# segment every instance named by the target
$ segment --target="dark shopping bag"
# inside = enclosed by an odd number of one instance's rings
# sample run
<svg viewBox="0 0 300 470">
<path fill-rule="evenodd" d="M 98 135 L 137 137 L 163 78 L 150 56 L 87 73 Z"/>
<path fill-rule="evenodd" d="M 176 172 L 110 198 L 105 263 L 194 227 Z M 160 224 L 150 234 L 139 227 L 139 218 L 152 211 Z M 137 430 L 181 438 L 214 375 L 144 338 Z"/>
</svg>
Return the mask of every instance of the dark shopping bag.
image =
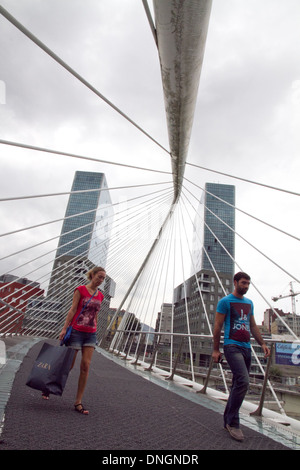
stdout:
<svg viewBox="0 0 300 470">
<path fill-rule="evenodd" d="M 44 393 L 58 395 L 62 395 L 74 357 L 75 351 L 69 348 L 58 346 L 54 346 L 47 343 L 44 343 L 35 361 L 30 374 L 26 383 L 27 386 L 35 389 L 40 390 Z"/>
</svg>

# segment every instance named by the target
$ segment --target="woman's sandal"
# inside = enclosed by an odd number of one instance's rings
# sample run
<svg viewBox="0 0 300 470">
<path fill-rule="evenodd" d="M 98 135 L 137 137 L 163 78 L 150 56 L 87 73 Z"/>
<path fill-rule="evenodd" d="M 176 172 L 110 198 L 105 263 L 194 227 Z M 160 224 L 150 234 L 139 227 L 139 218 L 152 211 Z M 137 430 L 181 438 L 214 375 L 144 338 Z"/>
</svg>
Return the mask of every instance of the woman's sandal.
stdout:
<svg viewBox="0 0 300 470">
<path fill-rule="evenodd" d="M 47 393 L 42 393 L 42 398 L 45 400 L 49 400 L 49 394 Z"/>
<path fill-rule="evenodd" d="M 82 414 L 87 415 L 90 413 L 88 412 L 90 411 L 86 410 L 85 409 L 81 403 L 80 403 L 76 405 L 74 405 L 75 409 L 75 411 L 76 411 Z M 80 406 L 81 407 L 80 409 L 76 408 Z"/>
</svg>

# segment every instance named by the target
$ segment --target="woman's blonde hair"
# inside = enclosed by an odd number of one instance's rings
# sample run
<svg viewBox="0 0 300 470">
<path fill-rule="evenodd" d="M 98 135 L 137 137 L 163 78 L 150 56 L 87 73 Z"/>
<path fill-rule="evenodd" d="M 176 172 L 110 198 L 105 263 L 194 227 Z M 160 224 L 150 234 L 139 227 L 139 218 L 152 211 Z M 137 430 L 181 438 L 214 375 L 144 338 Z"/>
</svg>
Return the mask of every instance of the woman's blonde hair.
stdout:
<svg viewBox="0 0 300 470">
<path fill-rule="evenodd" d="M 86 273 L 86 275 L 88 279 L 88 280 L 92 280 L 92 278 L 93 274 L 98 273 L 96 272 L 102 271 L 106 273 L 105 269 L 101 267 L 95 267 L 93 268 Z"/>
</svg>

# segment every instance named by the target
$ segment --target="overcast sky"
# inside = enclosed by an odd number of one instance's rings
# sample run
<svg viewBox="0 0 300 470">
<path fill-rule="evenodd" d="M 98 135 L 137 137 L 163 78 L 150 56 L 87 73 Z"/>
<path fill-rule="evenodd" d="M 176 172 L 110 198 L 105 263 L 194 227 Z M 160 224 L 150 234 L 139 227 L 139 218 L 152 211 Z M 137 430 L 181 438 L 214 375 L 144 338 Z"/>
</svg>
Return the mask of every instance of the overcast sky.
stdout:
<svg viewBox="0 0 300 470">
<path fill-rule="evenodd" d="M 300 101 L 300 2 L 296 0 L 214 0 L 212 9 L 188 158 L 188 162 L 231 175 L 299 193 Z M 156 168 L 167 171 L 171 169 L 168 154 L 161 149 L 56 63 L 0 15 L 0 138 L 6 140 L 144 167 Z M 168 149 L 168 139 L 158 55 L 141 0 L 2 0 L 1 5 L 68 64 L 162 145 Z M 75 170 L 104 171 L 110 187 L 171 180 L 169 176 L 144 173 L 137 170 L 127 171 L 117 167 L 0 145 L 1 198 L 70 190 Z M 187 166 L 186 177 L 202 187 L 207 181 L 236 185 L 236 206 L 299 238 L 299 197 Z M 299 280 L 299 242 L 275 232 L 237 212 L 236 229 L 239 234 Z M 271 303 L 271 296 L 287 293 L 292 278 L 252 249 L 237 235 L 236 240 L 236 259 L 243 269 L 251 274 L 253 281 Z M 47 200 L 1 203 L 0 214 L 4 233 L 29 225 L 58 218 L 64 215 L 67 198 L 60 198 L 59 202 Z M 252 286 L 249 296 L 255 301 L 259 321 L 267 306 Z M 1 248 L 4 254 L 11 251 L 12 239 L 15 247 L 21 249 L 25 238 L 13 236 L 7 246 L 7 239 L 2 239 Z M 292 308 L 289 298 L 272 305 L 288 311 Z M 112 193 L 113 200 L 126 198 L 128 193 Z M 1 273 L 11 268 L 9 262 L 1 263 Z M 52 237 L 52 228 L 48 228 L 43 236 Z M 300 292 L 300 285 L 295 282 L 294 289 Z"/>
</svg>

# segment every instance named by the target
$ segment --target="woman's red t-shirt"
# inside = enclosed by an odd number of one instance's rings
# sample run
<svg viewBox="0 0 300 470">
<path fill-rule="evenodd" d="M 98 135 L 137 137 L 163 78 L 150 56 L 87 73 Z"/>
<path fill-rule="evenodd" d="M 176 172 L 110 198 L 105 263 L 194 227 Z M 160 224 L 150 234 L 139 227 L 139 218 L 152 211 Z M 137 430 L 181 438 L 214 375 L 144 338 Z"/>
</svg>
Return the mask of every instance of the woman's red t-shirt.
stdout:
<svg viewBox="0 0 300 470">
<path fill-rule="evenodd" d="M 75 330 L 90 333 L 96 332 L 97 328 L 97 318 L 104 295 L 99 291 L 97 292 L 91 300 L 90 299 L 92 296 L 85 285 L 76 288 L 80 293 L 80 300 L 78 304 L 77 310 L 71 323 L 72 326 Z M 85 309 L 80 313 L 83 308 Z"/>
</svg>

